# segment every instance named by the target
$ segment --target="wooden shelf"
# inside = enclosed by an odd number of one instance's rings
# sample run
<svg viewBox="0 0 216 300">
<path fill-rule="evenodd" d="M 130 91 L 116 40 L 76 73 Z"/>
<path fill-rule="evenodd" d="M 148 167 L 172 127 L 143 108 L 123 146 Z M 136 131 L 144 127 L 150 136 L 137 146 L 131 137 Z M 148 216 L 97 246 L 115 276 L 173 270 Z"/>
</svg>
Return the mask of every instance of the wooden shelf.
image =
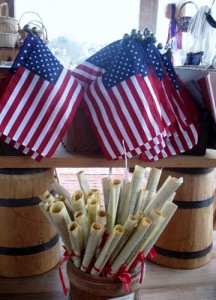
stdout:
<svg viewBox="0 0 216 300">
<path fill-rule="evenodd" d="M 157 300 L 171 300 L 175 299 L 188 300 L 188 299 L 195 300 L 214 300 L 215 296 L 216 276 L 215 277 L 216 259 L 216 230 L 213 233 L 214 240 L 213 245 L 212 257 L 211 261 L 202 267 L 189 270 L 173 269 L 160 266 L 152 263 L 146 260 L 146 272 L 143 284 L 140 290 L 140 299 Z M 44 274 L 22 278 L 12 278 L 0 277 L 0 300 L 34 300 L 38 299 L 49 300 L 68 300 L 68 296 L 64 296 L 58 271 L 58 265 L 56 267 Z M 69 288 L 69 283 L 66 271 L 66 263 L 62 265 L 62 270 L 67 288 Z"/>
<path fill-rule="evenodd" d="M 66 152 L 62 144 L 57 150 L 53 157 L 44 159 L 40 162 L 35 161 L 29 157 L 25 156 L 0 156 L 0 164 L 1 168 L 86 168 L 84 167 L 93 168 L 97 167 L 100 168 L 109 167 L 113 167 L 117 168 L 126 166 L 124 160 L 106 160 L 102 154 L 84 152 L 86 153 L 72 153 Z M 208 149 L 207 148 L 206 155 L 202 156 L 194 156 L 180 155 L 160 160 L 153 162 L 144 162 L 138 158 L 134 158 L 128 159 L 128 167 L 132 167 L 136 164 L 145 167 L 159 167 L 192 168 L 201 168 L 216 167 L 216 150 Z"/>
</svg>

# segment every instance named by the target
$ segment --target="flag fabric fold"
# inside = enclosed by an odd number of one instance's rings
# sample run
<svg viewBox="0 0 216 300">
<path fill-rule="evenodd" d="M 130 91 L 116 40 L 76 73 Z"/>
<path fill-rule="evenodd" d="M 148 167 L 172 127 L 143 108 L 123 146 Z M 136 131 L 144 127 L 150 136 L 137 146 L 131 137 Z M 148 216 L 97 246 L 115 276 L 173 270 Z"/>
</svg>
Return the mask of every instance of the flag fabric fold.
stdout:
<svg viewBox="0 0 216 300">
<path fill-rule="evenodd" d="M 51 157 L 57 148 L 69 126 L 83 97 L 84 89 L 80 84 L 73 76 L 72 72 L 63 67 L 51 52 L 40 37 L 29 34 L 11 68 L 13 75 L 9 81 L 0 100 L 0 128 L 1 138 L 7 143 L 12 145 L 26 154 L 37 160 L 41 160 L 42 157 Z"/>
</svg>

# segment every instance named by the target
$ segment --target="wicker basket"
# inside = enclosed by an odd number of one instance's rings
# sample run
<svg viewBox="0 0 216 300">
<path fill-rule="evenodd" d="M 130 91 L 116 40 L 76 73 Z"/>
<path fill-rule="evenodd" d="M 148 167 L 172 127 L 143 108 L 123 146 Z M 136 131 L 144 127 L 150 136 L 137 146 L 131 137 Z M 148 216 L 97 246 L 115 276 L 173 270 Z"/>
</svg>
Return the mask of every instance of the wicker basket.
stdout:
<svg viewBox="0 0 216 300">
<path fill-rule="evenodd" d="M 9 17 L 0 17 L 0 32 L 5 33 L 17 33 L 18 31 L 18 21 L 16 19 Z"/>
<path fill-rule="evenodd" d="M 18 33 L 8 33 L 0 32 L 0 47 L 5 48 L 3 47 L 8 48 L 15 48 L 18 38 Z"/>
<path fill-rule="evenodd" d="M 0 6 L 0 47 L 3 48 L 15 48 L 16 45 L 18 40 L 18 20 L 14 19 L 16 18 L 9 17 L 9 13 L 8 4 L 6 3 L 2 3 Z"/>
<path fill-rule="evenodd" d="M 33 16 L 37 18 L 36 20 L 34 19 L 26 22 L 24 25 L 28 24 L 29 25 L 32 27 L 36 26 L 39 30 L 39 33 L 38 33 L 45 43 L 48 43 L 48 35 L 47 30 L 40 15 L 32 11 L 28 11 L 24 13 L 23 13 L 20 18 L 18 22 L 18 30 L 21 40 L 23 40 L 24 41 L 28 33 L 23 30 L 23 25 L 21 25 L 21 21 L 23 22 L 24 17 L 28 17 Z"/>
</svg>

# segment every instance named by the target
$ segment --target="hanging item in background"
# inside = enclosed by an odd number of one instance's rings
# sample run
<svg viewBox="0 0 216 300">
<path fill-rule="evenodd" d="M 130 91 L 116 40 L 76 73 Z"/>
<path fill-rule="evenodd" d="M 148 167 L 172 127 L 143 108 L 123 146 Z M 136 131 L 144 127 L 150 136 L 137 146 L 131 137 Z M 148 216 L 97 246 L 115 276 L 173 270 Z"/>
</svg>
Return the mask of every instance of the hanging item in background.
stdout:
<svg viewBox="0 0 216 300">
<path fill-rule="evenodd" d="M 0 103 L 0 127 L 1 139 L 28 155 L 37 160 L 41 160 L 42 157 L 50 157 L 55 152 L 71 122 L 80 103 L 83 95 L 83 89 L 76 79 L 72 75 L 71 71 L 65 69 L 55 57 L 40 37 L 29 34 L 19 52 L 18 55 L 11 68 L 12 76 L 9 81 L 4 82 L 5 86 L 3 94 Z"/>
<path fill-rule="evenodd" d="M 206 12 L 206 20 L 209 24 L 211 27 L 216 28 L 216 20 L 213 18 L 212 13 L 212 8 L 214 4 L 215 0 L 213 0 L 211 8 Z"/>
<path fill-rule="evenodd" d="M 182 49 L 182 32 L 181 32 L 177 30 L 176 17 L 176 5 L 175 3 L 171 3 L 167 5 L 165 14 L 168 19 L 169 17 L 170 21 L 168 29 L 168 34 L 166 44 L 166 48 L 170 48 L 174 51 L 177 51 L 178 49 Z"/>
<path fill-rule="evenodd" d="M 48 35 L 47 30 L 41 17 L 38 13 L 32 11 L 28 11 L 24 13 L 23 13 L 20 18 L 18 22 L 18 30 L 19 34 L 18 47 L 21 47 L 28 34 L 31 33 L 35 35 L 39 35 L 47 45 L 48 41 Z M 24 24 L 25 25 L 22 25 L 22 21 Z M 26 23 L 24 23 L 25 20 Z"/>
<path fill-rule="evenodd" d="M 207 20 L 206 12 L 212 11 L 208 6 L 201 6 L 191 20 L 189 26 L 189 35 L 188 42 L 189 46 L 187 50 L 189 54 L 188 54 L 190 59 L 185 60 L 185 65 L 203 65 L 207 67 L 211 67 L 213 57 L 215 54 L 215 48 L 216 32 L 215 28 L 211 26 Z M 199 59 L 196 58 L 199 57 Z"/>
<path fill-rule="evenodd" d="M 193 4 L 195 7 L 197 11 L 198 9 L 198 8 L 196 4 L 192 1 L 188 1 L 184 3 L 183 3 L 180 8 L 179 10 L 179 14 L 177 18 L 176 17 L 176 22 L 178 30 L 179 31 L 183 32 L 187 32 L 189 27 L 189 23 L 190 23 L 192 17 L 190 16 L 182 16 L 182 12 L 186 5 L 189 4 Z"/>
</svg>

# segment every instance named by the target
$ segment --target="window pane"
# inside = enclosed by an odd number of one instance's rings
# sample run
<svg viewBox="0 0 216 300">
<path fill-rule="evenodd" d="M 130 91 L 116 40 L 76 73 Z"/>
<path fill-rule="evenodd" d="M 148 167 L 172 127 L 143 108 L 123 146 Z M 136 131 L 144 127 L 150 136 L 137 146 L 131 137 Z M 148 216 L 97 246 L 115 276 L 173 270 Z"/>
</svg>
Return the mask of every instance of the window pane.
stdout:
<svg viewBox="0 0 216 300">
<path fill-rule="evenodd" d="M 81 60 L 89 56 L 93 52 L 107 44 L 121 38 L 125 32 L 130 33 L 133 28 L 138 28 L 139 16 L 139 6 L 140 0 L 62 0 L 58 1 L 48 0 L 39 0 L 35 1 L 23 0 L 15 0 L 15 14 L 18 21 L 21 17 L 20 24 L 22 27 L 31 20 L 39 19 L 33 14 L 22 14 L 28 11 L 32 11 L 39 14 L 43 21 L 48 33 L 49 45 L 57 54 L 72 61 L 73 64 L 77 64 Z"/>
</svg>

